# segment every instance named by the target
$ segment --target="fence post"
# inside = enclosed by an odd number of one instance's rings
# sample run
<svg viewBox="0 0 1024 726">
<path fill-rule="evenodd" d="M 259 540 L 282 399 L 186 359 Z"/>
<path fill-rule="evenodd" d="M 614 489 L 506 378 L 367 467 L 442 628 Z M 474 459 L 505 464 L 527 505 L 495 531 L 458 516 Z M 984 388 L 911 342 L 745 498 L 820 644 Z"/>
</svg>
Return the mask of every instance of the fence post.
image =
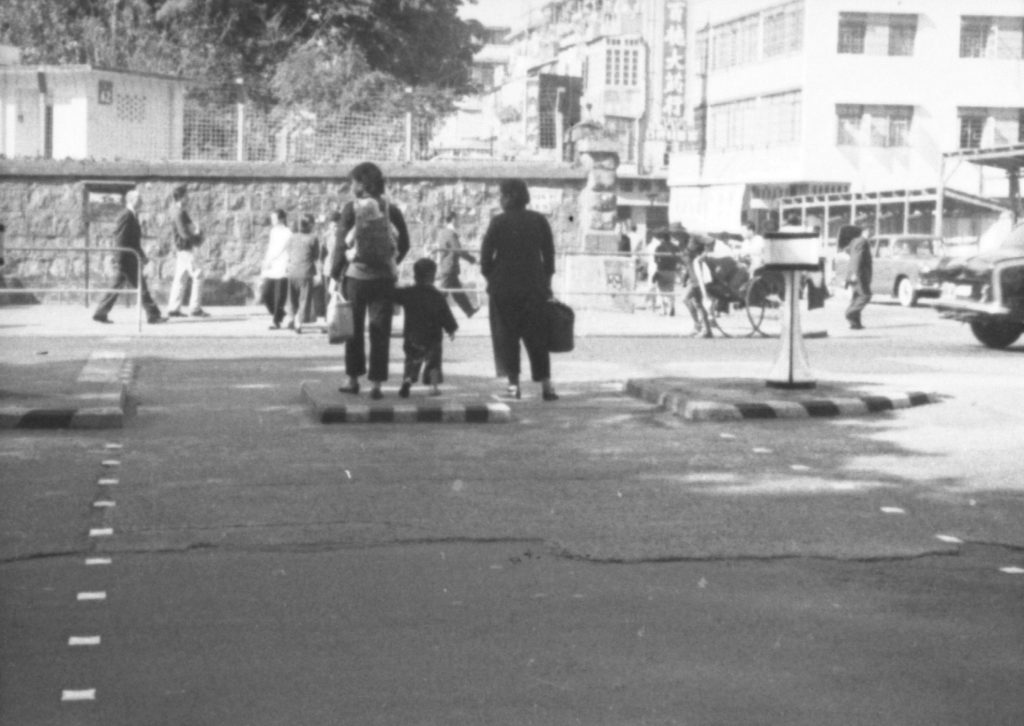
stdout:
<svg viewBox="0 0 1024 726">
<path fill-rule="evenodd" d="M 236 89 L 236 135 L 237 139 L 236 150 L 236 160 L 240 162 L 245 161 L 245 96 L 243 83 L 243 79 L 239 77 L 235 79 Z"/>
</svg>

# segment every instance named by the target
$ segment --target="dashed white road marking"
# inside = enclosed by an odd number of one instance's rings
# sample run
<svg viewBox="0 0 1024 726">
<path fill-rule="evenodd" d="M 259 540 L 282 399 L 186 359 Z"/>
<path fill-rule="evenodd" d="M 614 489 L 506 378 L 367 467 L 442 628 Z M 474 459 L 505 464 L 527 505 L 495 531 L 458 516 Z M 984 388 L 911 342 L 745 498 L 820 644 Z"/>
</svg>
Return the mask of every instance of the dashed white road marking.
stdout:
<svg viewBox="0 0 1024 726">
<path fill-rule="evenodd" d="M 1009 574 L 1024 574 L 1024 568 L 1013 566 L 1008 566 L 999 568 L 1002 573 Z"/>
<path fill-rule="evenodd" d="M 110 442 L 105 444 L 105 449 L 110 450 L 119 450 L 123 449 L 123 444 Z"/>
<path fill-rule="evenodd" d="M 89 530 L 89 537 L 97 538 L 100 537 L 107 537 L 112 536 L 114 532 L 112 528 L 94 528 Z"/>
<path fill-rule="evenodd" d="M 119 479 L 115 478 L 100 478 L 97 483 L 101 486 L 113 486 L 119 484 Z"/>
<path fill-rule="evenodd" d="M 61 701 L 92 701 L 96 699 L 96 689 L 82 689 L 80 690 L 63 690 L 62 692 Z"/>
<path fill-rule="evenodd" d="M 958 544 L 962 544 L 963 540 L 957 537 L 950 535 L 938 534 L 935 539 L 948 543 Z"/>
<path fill-rule="evenodd" d="M 810 466 L 799 464 L 794 464 L 790 466 L 791 470 L 801 472 L 808 471 L 812 470 Z"/>
<path fill-rule="evenodd" d="M 77 595 L 77 601 L 104 601 L 107 597 L 107 593 L 104 591 L 91 591 L 87 592 L 79 592 Z"/>
<path fill-rule="evenodd" d="M 110 468 L 119 467 L 121 463 L 119 460 L 111 459 L 101 461 L 102 466 L 108 467 Z"/>
<path fill-rule="evenodd" d="M 345 472 L 348 479 L 352 479 L 352 476 L 350 470 L 346 469 Z"/>
<path fill-rule="evenodd" d="M 98 500 L 93 503 L 93 508 L 112 508 L 116 506 L 116 502 L 109 500 Z"/>
<path fill-rule="evenodd" d="M 772 451 L 770 448 L 762 447 L 755 447 L 752 449 L 753 453 L 761 454 L 765 454 L 772 453 Z"/>
<path fill-rule="evenodd" d="M 86 566 L 103 566 L 112 564 L 112 559 L 103 557 L 96 557 L 92 558 L 86 558 L 85 563 Z"/>
<path fill-rule="evenodd" d="M 720 438 L 729 440 L 736 439 L 736 435 L 729 433 L 721 433 L 719 434 Z"/>
<path fill-rule="evenodd" d="M 96 635 L 94 636 L 70 636 L 68 642 L 68 646 L 75 647 L 80 647 L 97 646 L 101 644 L 101 636 Z"/>
<path fill-rule="evenodd" d="M 888 514 L 904 514 L 907 512 L 905 510 L 899 507 L 889 506 L 884 506 L 880 508 L 881 512 Z"/>
</svg>

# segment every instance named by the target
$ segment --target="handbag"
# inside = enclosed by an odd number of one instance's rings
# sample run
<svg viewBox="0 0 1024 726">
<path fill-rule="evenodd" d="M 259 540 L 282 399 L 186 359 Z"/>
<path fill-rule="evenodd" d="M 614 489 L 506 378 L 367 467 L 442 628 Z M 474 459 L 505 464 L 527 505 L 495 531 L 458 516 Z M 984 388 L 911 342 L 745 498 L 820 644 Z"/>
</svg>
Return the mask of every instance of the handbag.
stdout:
<svg viewBox="0 0 1024 726">
<path fill-rule="evenodd" d="M 560 301 L 553 299 L 546 301 L 545 312 L 548 339 L 548 351 L 554 353 L 571 352 L 574 348 L 574 330 L 575 314 L 571 307 Z"/>
<path fill-rule="evenodd" d="M 329 309 L 327 323 L 329 344 L 341 344 L 346 342 L 354 336 L 354 318 L 352 304 L 336 294 Z"/>
</svg>

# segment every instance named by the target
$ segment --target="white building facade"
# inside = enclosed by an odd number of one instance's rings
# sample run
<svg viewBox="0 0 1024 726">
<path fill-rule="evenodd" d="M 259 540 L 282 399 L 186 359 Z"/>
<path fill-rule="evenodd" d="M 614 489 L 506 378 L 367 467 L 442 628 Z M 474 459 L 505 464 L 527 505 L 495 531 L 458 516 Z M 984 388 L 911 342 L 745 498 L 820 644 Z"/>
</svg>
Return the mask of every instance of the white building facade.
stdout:
<svg viewBox="0 0 1024 726">
<path fill-rule="evenodd" d="M 765 215 L 783 196 L 938 187 L 943 151 L 1024 143 L 1024 2 L 1017 0 L 689 0 L 688 7 L 687 108 L 704 143 L 672 155 L 669 174 L 671 218 L 693 227 L 726 229 Z M 1006 177 L 968 165 L 950 171 L 944 185 L 975 196 L 1005 196 Z"/>
<path fill-rule="evenodd" d="M 52 66 L 18 65 L 16 57 L 9 57 L 10 63 L 0 64 L 0 154 L 8 158 L 99 159 L 161 159 L 174 160 L 182 158 L 185 81 L 174 78 L 106 70 L 84 65 Z"/>
</svg>

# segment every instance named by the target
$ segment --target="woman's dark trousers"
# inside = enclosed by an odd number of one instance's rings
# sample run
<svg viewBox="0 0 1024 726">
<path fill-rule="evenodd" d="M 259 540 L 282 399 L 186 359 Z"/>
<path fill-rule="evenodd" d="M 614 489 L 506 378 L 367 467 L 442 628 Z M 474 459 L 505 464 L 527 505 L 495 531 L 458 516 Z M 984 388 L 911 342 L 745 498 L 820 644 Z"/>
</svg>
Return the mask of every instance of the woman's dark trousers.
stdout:
<svg viewBox="0 0 1024 726">
<path fill-rule="evenodd" d="M 345 359 L 346 375 L 353 378 L 366 374 L 371 382 L 382 382 L 388 379 L 389 350 L 393 310 L 394 279 L 361 280 L 352 278 L 345 278 L 345 297 L 353 305 L 354 331 L 352 339 L 347 342 L 345 348 Z M 368 370 L 364 334 L 367 316 L 369 320 L 369 366 Z"/>
<path fill-rule="evenodd" d="M 496 371 L 498 376 L 518 381 L 521 370 L 520 340 L 525 346 L 531 367 L 532 381 L 550 380 L 551 375 L 550 354 L 548 350 L 547 329 L 543 297 L 535 293 L 507 292 L 491 295 L 489 311 Z"/>
</svg>

